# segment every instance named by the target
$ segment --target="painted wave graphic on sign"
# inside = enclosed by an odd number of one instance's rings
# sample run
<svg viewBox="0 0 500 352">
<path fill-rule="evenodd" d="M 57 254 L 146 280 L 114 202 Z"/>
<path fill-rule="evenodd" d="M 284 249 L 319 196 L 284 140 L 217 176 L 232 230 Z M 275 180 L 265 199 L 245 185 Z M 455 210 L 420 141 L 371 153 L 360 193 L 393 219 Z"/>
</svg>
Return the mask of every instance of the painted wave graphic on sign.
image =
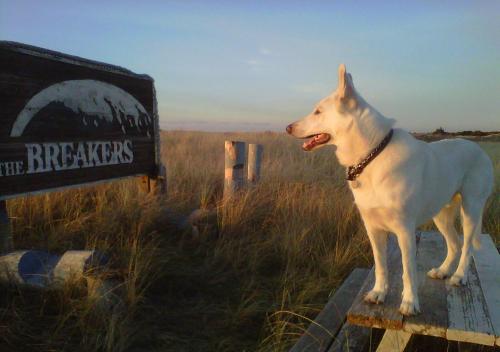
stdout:
<svg viewBox="0 0 500 352">
<path fill-rule="evenodd" d="M 69 80 L 48 86 L 31 98 L 17 117 L 12 127 L 10 137 L 20 137 L 34 117 L 42 110 L 50 104 L 59 104 L 70 110 L 81 119 L 81 123 L 89 128 L 99 128 L 101 124 L 119 124 L 124 135 L 132 129 L 151 137 L 153 121 L 141 103 L 130 94 L 118 87 L 101 81 L 93 80 Z"/>
</svg>

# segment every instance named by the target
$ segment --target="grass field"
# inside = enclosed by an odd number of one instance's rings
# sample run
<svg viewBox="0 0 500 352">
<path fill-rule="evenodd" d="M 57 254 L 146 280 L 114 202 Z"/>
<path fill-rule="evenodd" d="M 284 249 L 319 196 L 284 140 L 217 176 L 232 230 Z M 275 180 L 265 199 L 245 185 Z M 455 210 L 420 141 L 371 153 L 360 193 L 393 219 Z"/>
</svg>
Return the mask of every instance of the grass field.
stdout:
<svg viewBox="0 0 500 352">
<path fill-rule="evenodd" d="M 352 268 L 371 265 L 372 257 L 364 229 L 343 178 L 344 170 L 339 167 L 331 150 L 325 148 L 314 153 L 302 153 L 299 142 L 283 134 L 269 133 L 230 134 L 194 132 L 164 132 L 163 137 L 163 159 L 168 169 L 168 197 L 162 200 L 141 192 L 135 180 L 111 183 L 101 186 L 8 201 L 8 209 L 13 221 L 15 247 L 21 249 L 38 248 L 60 253 L 68 249 L 98 248 L 111 256 L 110 268 L 95 279 L 67 284 L 63 290 L 42 292 L 3 286 L 0 290 L 0 351 L 286 351 L 309 324 L 307 319 L 315 316 Z M 223 142 L 226 138 L 264 144 L 263 180 L 230 206 L 219 207 L 223 183 Z M 492 234 L 498 243 L 500 239 L 500 143 L 486 142 L 481 144 L 494 161 L 496 177 L 495 189 L 485 214 L 483 231 Z M 178 230 L 171 221 L 173 214 L 187 215 L 192 209 L 217 207 L 217 215 L 202 220 L 198 234 Z M 123 296 L 123 303 L 110 308 L 100 305 L 96 283 L 105 278 L 112 278 L 122 282 L 116 290 Z"/>
</svg>

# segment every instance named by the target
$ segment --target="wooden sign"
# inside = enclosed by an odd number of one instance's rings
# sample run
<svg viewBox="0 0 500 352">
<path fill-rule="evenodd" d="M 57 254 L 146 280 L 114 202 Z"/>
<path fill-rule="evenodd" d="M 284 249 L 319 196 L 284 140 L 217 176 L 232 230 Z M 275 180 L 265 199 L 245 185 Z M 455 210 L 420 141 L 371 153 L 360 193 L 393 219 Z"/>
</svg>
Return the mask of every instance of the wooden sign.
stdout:
<svg viewBox="0 0 500 352">
<path fill-rule="evenodd" d="M 155 177 L 159 169 L 159 130 L 153 79 L 146 75 L 139 75 L 122 68 L 18 43 L 0 41 L 0 200 L 18 195 L 63 188 L 130 176 L 143 175 Z"/>
</svg>

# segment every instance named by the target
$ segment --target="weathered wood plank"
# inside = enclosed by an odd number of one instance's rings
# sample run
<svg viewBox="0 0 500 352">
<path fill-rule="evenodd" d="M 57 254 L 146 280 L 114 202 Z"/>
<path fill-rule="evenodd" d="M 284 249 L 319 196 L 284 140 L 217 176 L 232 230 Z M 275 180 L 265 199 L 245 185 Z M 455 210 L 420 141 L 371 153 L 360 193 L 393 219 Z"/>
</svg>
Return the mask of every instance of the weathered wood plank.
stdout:
<svg viewBox="0 0 500 352">
<path fill-rule="evenodd" d="M 500 346 L 500 256 L 492 239 L 489 235 L 485 234 L 480 235 L 481 249 L 475 251 L 473 255 L 476 268 L 480 283 L 496 338 L 496 345 Z"/>
<path fill-rule="evenodd" d="M 498 352 L 498 349 L 493 346 L 487 346 L 464 342 L 455 342 L 456 344 L 456 352 Z M 450 351 L 453 352 L 455 351 Z"/>
<path fill-rule="evenodd" d="M 349 351 L 356 352 L 365 350 L 368 344 L 370 339 L 371 329 L 369 328 L 350 324 L 346 322 L 338 333 L 328 351 L 329 352 L 345 352 Z"/>
<path fill-rule="evenodd" d="M 448 294 L 447 296 L 449 324 L 446 335 L 446 339 L 481 344 L 491 346 L 495 344 L 495 337 L 488 313 L 486 304 L 480 284 L 477 272 L 474 263 L 472 259 L 466 285 L 458 287 L 452 286 L 447 282 L 446 286 Z"/>
<path fill-rule="evenodd" d="M 369 271 L 369 269 L 355 268 L 341 286 L 336 292 L 324 308 L 318 315 L 315 320 L 304 334 L 292 348 L 290 352 L 315 351 L 326 351 L 335 335 L 344 322 L 346 313 L 354 298 L 361 286 Z"/>
<path fill-rule="evenodd" d="M 371 327 L 375 327 L 391 329 L 401 329 L 403 325 L 402 316 L 399 311 L 399 307 L 401 299 L 402 285 L 402 273 L 401 254 L 395 236 L 389 236 L 387 254 L 387 262 L 389 270 L 389 289 L 384 304 L 376 305 L 364 302 L 364 297 L 369 290 L 373 287 L 375 280 L 373 267 L 364 283 L 347 315 L 347 319 L 351 324 Z"/>
<path fill-rule="evenodd" d="M 377 348 L 377 352 L 403 352 L 410 339 L 413 334 L 399 330 L 387 330 L 384 335 Z"/>
<path fill-rule="evenodd" d="M 446 337 L 446 332 L 448 324 L 447 299 L 447 294 L 444 280 L 439 280 L 433 279 L 427 276 L 427 271 L 440 265 L 446 255 L 446 250 L 444 240 L 441 234 L 434 232 L 421 233 L 421 236 L 417 251 L 417 263 L 418 291 L 421 313 L 415 316 L 403 318 L 403 330 L 407 332 L 442 337 Z"/>
</svg>

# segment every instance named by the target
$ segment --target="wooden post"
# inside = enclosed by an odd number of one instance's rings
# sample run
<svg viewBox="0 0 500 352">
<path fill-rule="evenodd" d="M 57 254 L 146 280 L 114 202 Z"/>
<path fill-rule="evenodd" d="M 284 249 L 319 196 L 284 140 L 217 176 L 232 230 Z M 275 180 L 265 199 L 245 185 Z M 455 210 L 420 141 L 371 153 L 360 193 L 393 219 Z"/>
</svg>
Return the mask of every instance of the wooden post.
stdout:
<svg viewBox="0 0 500 352">
<path fill-rule="evenodd" d="M 225 141 L 225 167 L 224 198 L 228 198 L 233 196 L 235 192 L 242 188 L 244 184 L 244 174 L 245 152 L 245 143 L 237 141 Z"/>
<path fill-rule="evenodd" d="M 0 253 L 4 253 L 12 250 L 13 246 L 12 230 L 10 221 L 8 215 L 6 205 L 6 201 L 1 199 L 0 204 Z"/>
<path fill-rule="evenodd" d="M 167 181 L 166 168 L 164 165 L 160 164 L 159 168 L 159 172 L 156 178 L 151 180 L 152 186 L 151 188 L 156 195 L 165 195 L 167 191 Z"/>
<path fill-rule="evenodd" d="M 262 158 L 263 146 L 259 144 L 249 144 L 248 149 L 248 170 L 247 179 L 250 184 L 255 184 L 259 181 L 260 177 L 261 165 Z"/>
<path fill-rule="evenodd" d="M 53 267 L 51 278 L 54 284 L 60 284 L 67 281 L 71 278 L 82 278 L 87 271 L 94 271 L 103 267 L 108 263 L 108 259 L 104 254 L 94 250 L 71 250 L 65 252 L 58 260 L 54 268 Z"/>
<path fill-rule="evenodd" d="M 139 178 L 139 182 L 140 188 L 143 192 L 148 193 L 151 191 L 151 181 L 149 176 L 142 176 Z"/>
<path fill-rule="evenodd" d="M 4 255 L 0 256 L 0 281 L 4 283 L 11 283 L 24 284 L 39 287 L 45 287 L 50 277 L 49 272 L 48 271 L 53 263 L 57 262 L 58 256 L 52 257 L 46 252 L 34 250 L 23 250 L 10 252 Z"/>
<path fill-rule="evenodd" d="M 94 273 L 106 265 L 109 259 L 102 253 L 92 250 L 87 250 L 67 251 L 62 256 L 58 255 L 53 255 L 44 251 L 30 250 L 23 250 L 21 251 L 16 251 L 0 256 L 0 281 L 4 283 L 14 283 L 32 286 L 41 288 L 50 287 L 54 288 L 63 283 L 68 281 L 72 278 L 79 279 L 83 277 L 85 273 Z"/>
</svg>

